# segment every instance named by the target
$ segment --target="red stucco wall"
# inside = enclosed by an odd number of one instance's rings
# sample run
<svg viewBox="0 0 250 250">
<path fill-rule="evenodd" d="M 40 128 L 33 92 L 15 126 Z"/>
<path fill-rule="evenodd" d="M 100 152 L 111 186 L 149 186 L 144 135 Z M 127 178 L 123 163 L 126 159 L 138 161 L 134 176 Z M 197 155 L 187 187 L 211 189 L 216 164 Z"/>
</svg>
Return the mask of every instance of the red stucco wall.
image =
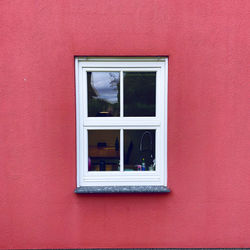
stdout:
<svg viewBox="0 0 250 250">
<path fill-rule="evenodd" d="M 249 123 L 250 119 L 249 106 L 250 87 L 249 82 L 249 17 L 250 1 L 212 0 L 139 0 L 37 1 L 12 1 L 2 0 L 0 4 L 0 48 L 1 52 L 0 69 L 0 232 L 0 248 L 83 248 L 106 247 L 250 247 L 250 194 Z M 74 55 L 118 56 L 123 55 L 169 55 L 169 115 L 168 138 L 168 178 L 171 194 L 152 194 L 74 195 L 76 181 Z"/>
</svg>

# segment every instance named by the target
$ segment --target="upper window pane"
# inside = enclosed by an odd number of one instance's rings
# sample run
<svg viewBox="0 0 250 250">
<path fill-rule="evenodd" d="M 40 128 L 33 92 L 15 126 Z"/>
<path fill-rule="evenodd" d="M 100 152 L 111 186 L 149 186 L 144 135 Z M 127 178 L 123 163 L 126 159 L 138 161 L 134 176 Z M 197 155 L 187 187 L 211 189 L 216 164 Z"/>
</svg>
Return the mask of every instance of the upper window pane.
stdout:
<svg viewBox="0 0 250 250">
<path fill-rule="evenodd" d="M 88 117 L 113 116 L 120 116 L 120 72 L 87 72 L 88 99 Z"/>
<path fill-rule="evenodd" d="M 156 110 L 156 72 L 124 72 L 124 116 L 134 117 L 143 116 L 155 116 Z"/>
</svg>

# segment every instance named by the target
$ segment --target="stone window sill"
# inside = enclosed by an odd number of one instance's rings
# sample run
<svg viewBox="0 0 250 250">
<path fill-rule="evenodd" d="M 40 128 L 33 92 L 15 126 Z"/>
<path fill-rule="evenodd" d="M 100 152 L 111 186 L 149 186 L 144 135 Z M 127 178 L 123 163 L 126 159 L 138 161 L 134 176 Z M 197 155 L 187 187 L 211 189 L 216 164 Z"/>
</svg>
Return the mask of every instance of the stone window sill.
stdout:
<svg viewBox="0 0 250 250">
<path fill-rule="evenodd" d="M 170 189 L 168 187 L 164 186 L 83 186 L 75 189 L 75 193 L 77 194 L 92 193 L 169 193 L 170 191 Z"/>
</svg>

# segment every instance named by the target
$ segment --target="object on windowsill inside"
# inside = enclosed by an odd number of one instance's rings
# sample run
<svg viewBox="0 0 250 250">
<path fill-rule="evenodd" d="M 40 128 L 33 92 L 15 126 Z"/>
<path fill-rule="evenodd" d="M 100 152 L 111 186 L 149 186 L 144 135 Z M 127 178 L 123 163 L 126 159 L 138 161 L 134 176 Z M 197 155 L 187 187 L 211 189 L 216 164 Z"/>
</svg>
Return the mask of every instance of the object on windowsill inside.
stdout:
<svg viewBox="0 0 250 250">
<path fill-rule="evenodd" d="M 115 147 L 102 147 L 90 146 L 89 149 L 89 156 L 95 158 L 103 157 L 106 158 L 119 158 L 120 156 L 120 152 L 118 151 L 116 151 Z"/>
<path fill-rule="evenodd" d="M 102 111 L 104 112 L 99 112 L 95 115 L 98 117 L 106 117 L 113 116 L 110 112 L 106 112 Z"/>
<path fill-rule="evenodd" d="M 98 142 L 97 145 L 97 147 L 106 147 L 107 146 L 106 142 Z"/>
</svg>

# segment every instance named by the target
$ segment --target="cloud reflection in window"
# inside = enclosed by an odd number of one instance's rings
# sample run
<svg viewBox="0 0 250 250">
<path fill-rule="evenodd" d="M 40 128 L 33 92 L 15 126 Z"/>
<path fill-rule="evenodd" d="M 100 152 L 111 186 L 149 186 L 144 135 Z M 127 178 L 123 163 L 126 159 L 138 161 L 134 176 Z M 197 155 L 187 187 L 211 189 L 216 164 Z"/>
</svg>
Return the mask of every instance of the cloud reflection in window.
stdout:
<svg viewBox="0 0 250 250">
<path fill-rule="evenodd" d="M 99 99 L 107 102 L 111 104 L 119 103 L 118 102 L 118 86 L 120 79 L 119 72 L 92 72 L 91 77 L 91 85 L 96 95 L 92 97 L 95 99 Z"/>
</svg>

